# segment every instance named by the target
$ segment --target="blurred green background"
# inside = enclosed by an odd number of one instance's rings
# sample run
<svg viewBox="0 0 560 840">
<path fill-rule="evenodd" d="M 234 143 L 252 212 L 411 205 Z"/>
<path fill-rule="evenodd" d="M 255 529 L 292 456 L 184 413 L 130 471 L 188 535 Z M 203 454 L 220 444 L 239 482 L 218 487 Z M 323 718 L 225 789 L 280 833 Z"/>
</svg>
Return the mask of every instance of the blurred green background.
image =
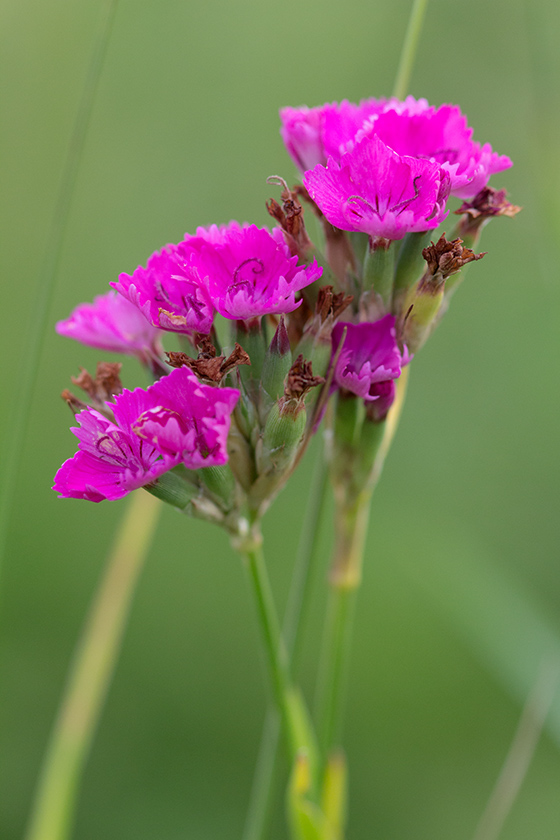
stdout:
<svg viewBox="0 0 560 840">
<path fill-rule="evenodd" d="M 359 601 L 345 738 L 351 762 L 350 840 L 469 840 L 494 782 L 545 648 L 560 631 L 558 383 L 560 289 L 558 284 L 560 71 L 560 7 L 555 0 L 472 0 L 468 3 L 431 0 L 410 91 L 434 103 L 460 103 L 479 140 L 512 157 L 515 168 L 492 179 L 526 209 L 515 220 L 499 219 L 485 231 L 482 246 L 490 254 L 469 273 L 441 327 L 414 362 L 407 408 L 375 500 L 364 585 Z M 121 270 L 130 272 L 154 250 L 201 225 L 235 219 L 266 223 L 267 175 L 295 176 L 278 134 L 278 107 L 390 94 L 410 7 L 409 0 L 286 1 L 280 3 L 120 0 L 72 207 L 50 320 L 65 318 L 76 304 L 102 292 Z M 120 660 L 85 776 L 75 831 L 77 840 L 232 840 L 240 838 L 266 699 L 254 615 L 242 569 L 224 534 L 166 509 L 137 593 Z M 80 364 L 92 370 L 99 354 L 55 335 L 53 328 L 45 345 L 25 454 L 18 479 L 7 560 L 2 573 L 2 725 L 0 838 L 20 839 L 72 649 L 126 501 L 100 504 L 58 500 L 50 488 L 54 471 L 75 449 L 68 410 L 58 396 Z M 27 313 L 34 303 L 59 180 L 102 9 L 101 0 L 5 0 L 2 6 L 3 118 L 3 236 L 2 431 L 18 391 L 18 364 L 25 355 Z M 556 840 L 560 835 L 560 703 L 559 699 L 503 835 L 504 840 Z M 267 516 L 265 533 L 272 576 L 283 604 L 309 486 L 314 449 Z M 319 579 L 310 622 L 302 682 L 312 693 L 324 595 Z M 142 371 L 126 361 L 125 385 L 142 384 Z M 279 806 L 273 836 L 286 837 Z M 323 536 L 326 565 L 331 534 Z"/>
</svg>

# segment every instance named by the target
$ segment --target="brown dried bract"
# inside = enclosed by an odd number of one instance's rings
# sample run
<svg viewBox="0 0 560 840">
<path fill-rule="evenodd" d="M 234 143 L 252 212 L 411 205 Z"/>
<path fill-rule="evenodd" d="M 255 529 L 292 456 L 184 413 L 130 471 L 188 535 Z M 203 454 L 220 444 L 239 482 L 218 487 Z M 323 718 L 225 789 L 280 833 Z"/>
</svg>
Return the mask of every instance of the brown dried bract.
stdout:
<svg viewBox="0 0 560 840">
<path fill-rule="evenodd" d="M 282 206 L 272 198 L 266 203 L 267 211 L 278 223 L 285 233 L 291 252 L 303 259 L 312 247 L 312 244 L 305 228 L 303 207 L 298 199 L 295 188 L 291 191 L 285 180 L 278 176 L 272 176 L 267 179 L 267 182 L 281 185 L 283 189 L 281 193 Z"/>
<path fill-rule="evenodd" d="M 506 200 L 507 193 L 506 189 L 496 190 L 490 187 L 485 187 L 469 202 L 464 202 L 459 209 L 454 212 L 458 215 L 467 214 L 472 219 L 483 219 L 501 215 L 511 217 L 515 216 L 522 208 L 514 205 Z"/>
<path fill-rule="evenodd" d="M 80 368 L 80 376 L 71 378 L 72 382 L 83 390 L 91 399 L 95 403 L 102 403 L 114 396 L 122 393 L 123 387 L 120 378 L 121 363 L 115 363 L 101 362 L 97 364 L 95 379 L 90 375 L 86 369 Z"/>
<path fill-rule="evenodd" d="M 438 275 L 444 280 L 451 275 L 456 273 L 467 263 L 481 259 L 486 252 L 475 254 L 471 249 L 463 247 L 461 238 L 449 241 L 446 238 L 444 233 L 436 243 L 432 242 L 429 247 L 423 249 L 422 254 L 427 263 L 429 273 L 434 277 Z"/>
<path fill-rule="evenodd" d="M 334 286 L 326 286 L 319 289 L 316 306 L 316 313 L 322 324 L 326 321 L 329 316 L 334 320 L 349 306 L 353 299 L 353 295 L 346 295 L 343 293 L 334 293 Z"/>
<path fill-rule="evenodd" d="M 219 383 L 233 369 L 239 365 L 251 365 L 250 358 L 240 345 L 236 343 L 233 351 L 227 358 L 222 355 L 216 357 L 216 351 L 209 338 L 205 337 L 206 341 L 197 343 L 200 352 L 198 358 L 194 359 L 183 352 L 167 352 L 169 363 L 172 367 L 187 366 L 197 375 L 199 379 L 214 383 Z"/>
<path fill-rule="evenodd" d="M 62 399 L 66 402 L 73 414 L 75 415 L 84 410 L 88 408 L 87 404 L 79 399 L 71 392 L 67 389 L 64 389 L 61 394 Z"/>
<path fill-rule="evenodd" d="M 312 370 L 312 362 L 304 360 L 303 355 L 300 354 L 290 369 L 286 378 L 284 392 L 284 399 L 289 400 L 301 400 L 311 388 L 324 384 L 325 380 L 320 376 L 314 376 Z"/>
</svg>

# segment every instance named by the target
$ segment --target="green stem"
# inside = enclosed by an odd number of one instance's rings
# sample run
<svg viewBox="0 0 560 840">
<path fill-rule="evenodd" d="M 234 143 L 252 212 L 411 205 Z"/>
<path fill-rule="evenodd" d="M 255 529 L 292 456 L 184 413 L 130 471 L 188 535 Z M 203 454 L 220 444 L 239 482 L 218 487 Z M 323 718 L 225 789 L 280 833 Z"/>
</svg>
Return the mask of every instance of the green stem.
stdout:
<svg viewBox="0 0 560 840">
<path fill-rule="evenodd" d="M 2 486 L 0 490 L 0 566 L 2 565 L 7 543 L 7 534 L 15 494 L 23 444 L 26 439 L 32 400 L 37 378 L 41 351 L 44 341 L 63 243 L 79 168 L 81 162 L 93 106 L 118 0 L 109 0 L 106 5 L 84 85 L 62 175 L 48 240 L 48 245 L 37 286 L 34 306 L 28 319 L 27 335 L 22 344 L 26 349 L 22 359 L 22 368 L 18 381 L 18 399 L 13 401 L 13 410 L 8 422 L 3 453 Z"/>
<path fill-rule="evenodd" d="M 319 452 L 309 503 L 299 544 L 283 627 L 283 637 L 292 665 L 292 673 L 296 672 L 301 653 L 304 621 L 311 592 L 311 585 L 319 559 L 318 540 L 327 487 L 327 467 L 323 452 Z M 260 840 L 264 837 L 272 806 L 278 770 L 280 725 L 279 717 L 275 708 L 269 708 L 266 714 L 251 793 L 249 808 L 243 834 L 243 840 Z"/>
<path fill-rule="evenodd" d="M 315 761 L 315 743 L 306 711 L 301 696 L 294 686 L 291 677 L 288 653 L 282 637 L 269 579 L 262 550 L 262 539 L 259 534 L 254 533 L 237 547 L 246 561 L 255 600 L 272 688 L 275 703 L 282 720 L 290 764 L 293 765 L 300 752 L 304 749 L 314 770 Z"/>
<path fill-rule="evenodd" d="M 320 754 L 324 766 L 333 750 L 338 746 L 341 735 L 345 692 L 351 644 L 354 609 L 357 591 L 361 580 L 361 570 L 368 525 L 372 494 L 378 481 L 402 411 L 408 380 L 408 368 L 405 368 L 398 381 L 396 398 L 386 421 L 382 438 L 369 475 L 361 491 L 350 496 L 348 487 L 335 488 L 335 517 L 336 541 L 329 582 L 330 586 L 328 611 L 318 677 L 317 702 L 317 713 Z"/>
<path fill-rule="evenodd" d="M 402 100 L 406 96 L 408 89 L 411 75 L 428 1 L 429 0 L 414 0 L 409 20 L 401 55 L 395 83 L 393 91 L 393 96 Z"/>
<path fill-rule="evenodd" d="M 66 687 L 44 761 L 25 840 L 65 840 L 70 832 L 82 775 L 104 700 L 113 675 L 135 586 L 154 534 L 161 504 L 147 493 L 136 492 L 132 497 L 127 513 L 121 524 L 102 579 L 92 604 L 74 655 Z"/>
<path fill-rule="evenodd" d="M 320 663 L 317 696 L 317 709 L 318 731 L 320 754 L 325 765 L 333 748 L 340 742 L 342 726 L 342 715 L 351 641 L 356 598 L 356 587 L 338 586 L 332 585 L 330 589 L 322 657 Z"/>
</svg>

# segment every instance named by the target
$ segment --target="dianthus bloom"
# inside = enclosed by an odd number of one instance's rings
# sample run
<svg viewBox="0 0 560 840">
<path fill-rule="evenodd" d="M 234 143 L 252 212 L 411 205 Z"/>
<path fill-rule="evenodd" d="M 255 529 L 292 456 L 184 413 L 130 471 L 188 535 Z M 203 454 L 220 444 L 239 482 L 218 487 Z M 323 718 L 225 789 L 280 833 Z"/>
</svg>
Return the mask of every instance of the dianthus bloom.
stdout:
<svg viewBox="0 0 560 840">
<path fill-rule="evenodd" d="M 64 463 L 56 474 L 54 488 L 63 497 L 78 498 L 99 502 L 105 499 L 118 499 L 133 490 L 151 483 L 164 473 L 180 463 L 191 469 L 224 464 L 227 460 L 226 444 L 231 414 L 239 396 L 237 389 L 212 387 L 203 384 L 185 367 L 175 370 L 146 390 L 125 391 L 106 406 L 114 413 L 114 422 L 93 408 L 82 411 L 76 416 L 81 427 L 71 429 L 79 440 L 79 451 Z"/>
<path fill-rule="evenodd" d="M 135 306 L 115 292 L 111 292 L 95 297 L 93 303 L 84 303 L 75 308 L 68 318 L 57 323 L 56 330 L 59 334 L 77 340 L 86 345 L 111 352 L 116 352 L 138 356 L 143 362 L 160 354 L 159 331 L 149 324 Z"/>
<path fill-rule="evenodd" d="M 345 100 L 340 103 L 335 102 L 312 108 L 304 106 L 297 108 L 286 107 L 279 111 L 282 124 L 281 135 L 289 153 L 299 170 L 303 173 L 319 163 L 325 165 L 329 156 L 338 160 L 367 120 L 391 108 L 397 111 L 429 106 L 425 99 L 417 101 L 409 96 L 404 102 L 394 99 L 368 99 L 355 104 Z"/>
<path fill-rule="evenodd" d="M 374 117 L 366 130 L 372 130 L 389 146 L 398 153 L 430 160 L 439 164 L 451 175 L 451 193 L 463 198 L 472 197 L 485 187 L 491 175 L 510 167 L 512 163 L 508 157 L 496 153 L 488 143 L 482 146 L 472 140 L 473 131 L 458 106 L 443 105 L 438 108 L 428 107 L 419 110 L 415 113 L 408 110 L 398 114 L 395 110 L 388 110 Z"/>
<path fill-rule="evenodd" d="M 410 232 L 426 231 L 437 227 L 446 216 L 445 203 L 449 194 L 450 178 L 440 165 L 412 157 L 398 155 L 373 133 L 364 133 L 349 152 L 343 154 L 339 162 L 330 157 L 326 168 L 319 164 L 304 175 L 304 183 L 312 198 L 332 225 L 343 230 L 364 232 L 373 237 L 398 240 Z"/>
<path fill-rule="evenodd" d="M 204 289 L 198 281 L 198 276 L 187 263 L 179 245 L 168 245 L 160 251 L 153 254 L 148 260 L 146 268 L 139 266 L 132 275 L 121 273 L 118 281 L 111 284 L 117 291 L 137 307 L 150 323 L 164 330 L 190 334 L 197 333 L 207 334 L 211 331 L 215 311 Z"/>
<path fill-rule="evenodd" d="M 267 314 L 278 314 L 291 312 L 300 305 L 295 296 L 298 291 L 312 283 L 321 276 L 322 270 L 314 260 L 309 266 L 298 265 L 298 256 L 291 256 L 281 229 L 277 228 L 270 232 L 265 228 L 261 229 L 253 225 L 241 225 L 233 220 L 228 225 L 197 231 L 197 236 L 185 240 L 180 247 L 185 259 L 196 272 L 212 304 L 220 314 L 229 319 L 249 320 Z"/>
<path fill-rule="evenodd" d="M 402 365 L 409 361 L 408 355 L 402 356 L 397 343 L 394 316 L 387 315 L 377 321 L 357 324 L 338 322 L 333 331 L 332 340 L 333 352 L 337 353 L 345 328 L 346 336 L 335 366 L 333 382 L 340 388 L 351 392 L 368 402 L 379 401 L 383 403 L 382 416 L 386 414 L 394 398 L 394 380 L 400 376 Z"/>
<path fill-rule="evenodd" d="M 447 104 L 437 108 L 430 106 L 425 99 L 416 100 L 409 96 L 402 102 L 395 99 L 367 99 L 357 105 L 346 101 L 326 104 L 317 108 L 284 108 L 280 113 L 282 124 L 281 133 L 288 152 L 302 173 L 320 164 L 325 165 L 330 156 L 338 161 L 360 138 L 363 131 L 376 133 L 384 143 L 399 154 L 428 160 L 440 164 L 450 175 L 452 193 L 462 198 L 472 197 L 485 187 L 491 175 L 510 167 L 512 163 L 508 157 L 494 153 L 489 143 L 482 145 L 472 140 L 473 133 L 459 107 Z"/>
</svg>

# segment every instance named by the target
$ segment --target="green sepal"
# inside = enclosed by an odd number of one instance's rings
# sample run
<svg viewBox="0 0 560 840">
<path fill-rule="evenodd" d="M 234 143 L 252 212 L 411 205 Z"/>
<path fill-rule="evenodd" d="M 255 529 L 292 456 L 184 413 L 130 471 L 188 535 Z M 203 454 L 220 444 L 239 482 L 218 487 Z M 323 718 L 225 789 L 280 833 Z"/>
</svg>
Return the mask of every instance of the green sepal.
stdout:
<svg viewBox="0 0 560 840">
<path fill-rule="evenodd" d="M 257 462 L 259 474 L 272 470 L 276 472 L 283 471 L 292 464 L 304 434 L 306 426 L 307 415 L 303 404 L 292 412 L 291 410 L 284 410 L 281 405 L 284 400 L 279 400 L 272 408 L 267 418 L 259 448 Z"/>
<path fill-rule="evenodd" d="M 202 485 L 209 494 L 218 504 L 223 510 L 227 512 L 231 510 L 234 504 L 235 496 L 235 481 L 230 465 L 226 465 L 206 467 L 197 471 Z"/>
<path fill-rule="evenodd" d="M 242 366 L 238 369 L 242 381 L 251 394 L 258 386 L 256 381 L 260 380 L 266 351 L 265 336 L 259 319 L 254 319 L 250 323 L 239 321 L 236 322 L 236 340 L 247 353 L 249 356 L 251 364 Z"/>
<path fill-rule="evenodd" d="M 423 249 L 429 244 L 433 231 L 416 233 L 409 233 L 405 236 L 398 254 L 394 284 L 394 296 L 397 297 L 401 293 L 417 283 L 423 274 L 425 269 L 425 262 L 422 253 Z"/>
<path fill-rule="evenodd" d="M 431 281 L 425 283 L 423 279 L 409 290 L 403 303 L 402 312 L 405 319 L 403 327 L 403 340 L 410 352 L 415 353 L 423 346 L 435 325 L 438 314 L 444 299 L 445 282 L 441 281 L 436 285 Z"/>
<path fill-rule="evenodd" d="M 190 478 L 186 479 L 184 474 L 189 472 L 193 475 L 192 471 L 187 471 L 183 465 L 181 465 L 165 473 L 150 484 L 144 486 L 144 489 L 161 500 L 181 510 L 185 510 L 193 499 L 197 497 L 200 491 L 197 483 Z"/>
<path fill-rule="evenodd" d="M 284 381 L 292 365 L 292 356 L 287 332 L 282 315 L 279 324 L 271 343 L 266 352 L 264 359 L 262 371 L 262 386 L 271 399 L 276 400 L 283 395 L 284 387 Z"/>
<path fill-rule="evenodd" d="M 395 245 L 391 242 L 385 248 L 385 241 L 378 243 L 373 243 L 366 252 L 363 267 L 362 287 L 364 291 L 373 290 L 380 298 L 386 311 L 389 311 L 392 298 L 395 267 Z"/>
</svg>

